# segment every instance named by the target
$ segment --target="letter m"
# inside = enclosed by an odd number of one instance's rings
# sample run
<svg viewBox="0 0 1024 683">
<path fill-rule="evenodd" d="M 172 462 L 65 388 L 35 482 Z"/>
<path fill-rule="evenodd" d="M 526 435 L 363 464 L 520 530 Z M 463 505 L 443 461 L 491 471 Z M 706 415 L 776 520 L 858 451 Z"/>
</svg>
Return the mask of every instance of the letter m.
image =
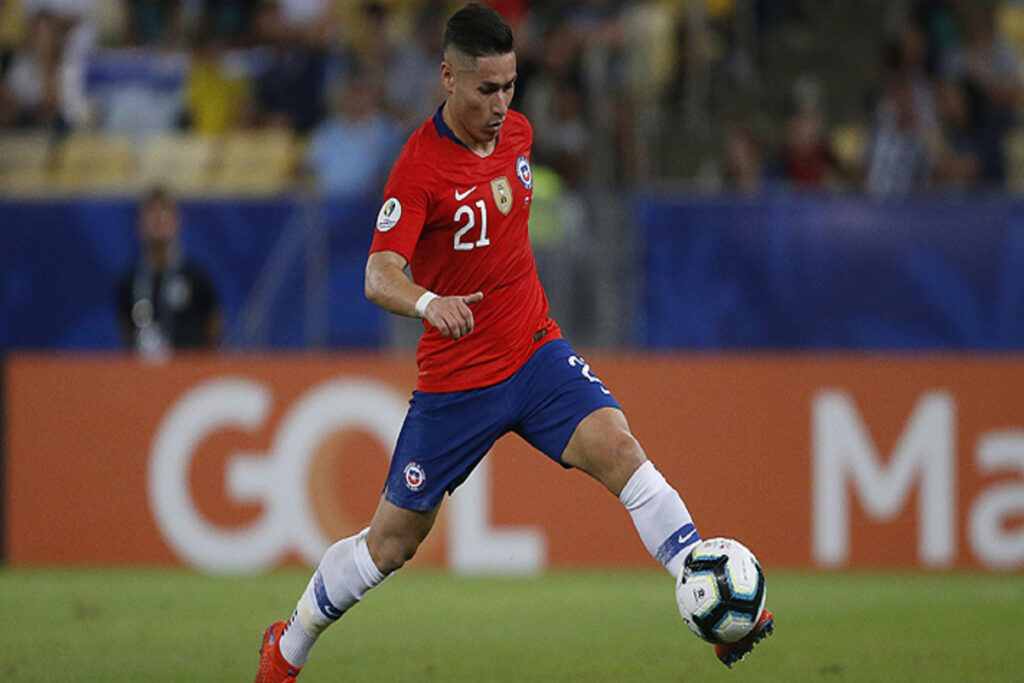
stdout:
<svg viewBox="0 0 1024 683">
<path fill-rule="evenodd" d="M 905 504 L 916 478 L 920 480 L 918 515 L 918 557 L 927 566 L 947 566 L 953 559 L 955 540 L 954 400 L 942 392 L 925 393 L 919 400 L 886 465 L 881 460 L 851 398 L 838 390 L 818 393 L 813 402 L 813 555 L 818 564 L 844 565 L 850 554 L 850 493 L 858 495 L 866 513 L 878 521 L 893 518 Z"/>
</svg>

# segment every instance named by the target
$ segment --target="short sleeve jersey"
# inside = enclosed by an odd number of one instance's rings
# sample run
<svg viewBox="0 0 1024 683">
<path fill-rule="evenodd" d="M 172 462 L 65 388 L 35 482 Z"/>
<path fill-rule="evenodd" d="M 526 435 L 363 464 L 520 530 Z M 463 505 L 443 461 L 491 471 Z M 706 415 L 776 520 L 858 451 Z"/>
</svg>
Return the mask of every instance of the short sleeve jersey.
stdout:
<svg viewBox="0 0 1024 683">
<path fill-rule="evenodd" d="M 467 295 L 481 290 L 485 298 L 470 307 L 474 316 L 474 332 L 453 341 L 425 322 L 418 348 L 418 390 L 428 392 L 460 391 L 495 384 L 511 376 L 542 343 L 562 337 L 560 330 L 548 314 L 548 303 L 538 278 L 528 235 L 528 220 L 533 188 L 529 159 L 533 131 L 525 116 L 509 110 L 494 149 L 488 157 L 479 157 L 457 139 L 442 119 L 442 108 L 410 136 L 385 185 L 383 205 L 379 213 L 371 252 L 394 251 L 408 260 L 413 281 L 442 296 Z"/>
</svg>

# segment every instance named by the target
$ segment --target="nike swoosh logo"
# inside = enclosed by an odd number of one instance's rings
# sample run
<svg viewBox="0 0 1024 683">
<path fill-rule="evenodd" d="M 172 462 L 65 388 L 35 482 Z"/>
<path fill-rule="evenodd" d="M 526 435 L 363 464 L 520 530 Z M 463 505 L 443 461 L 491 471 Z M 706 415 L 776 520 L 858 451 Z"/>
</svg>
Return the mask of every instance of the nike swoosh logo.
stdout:
<svg viewBox="0 0 1024 683">
<path fill-rule="evenodd" d="M 455 198 L 457 201 L 461 201 L 474 191 L 478 186 L 474 186 L 466 191 L 461 193 L 456 189 L 454 193 Z"/>
</svg>

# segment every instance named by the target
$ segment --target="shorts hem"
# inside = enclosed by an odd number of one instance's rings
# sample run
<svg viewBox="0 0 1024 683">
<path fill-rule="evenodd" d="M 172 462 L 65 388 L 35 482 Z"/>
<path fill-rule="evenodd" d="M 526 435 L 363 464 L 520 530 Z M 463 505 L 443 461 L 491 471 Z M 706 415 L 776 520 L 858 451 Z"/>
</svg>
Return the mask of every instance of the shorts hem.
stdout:
<svg viewBox="0 0 1024 683">
<path fill-rule="evenodd" d="M 601 405 L 595 405 L 593 409 L 579 416 L 579 418 L 573 425 L 565 442 L 561 447 L 557 455 L 551 458 L 565 469 L 572 469 L 573 466 L 567 464 L 562 461 L 562 457 L 572 438 L 579 426 L 585 419 L 599 410 L 606 408 L 614 408 L 620 412 L 624 413 L 621 407 L 612 396 L 609 401 Z"/>
<path fill-rule="evenodd" d="M 443 496 L 431 504 L 429 501 L 411 501 L 400 495 L 388 491 L 384 495 L 384 499 L 388 502 L 402 509 L 418 512 L 423 512 L 432 510 L 438 506 L 442 500 Z"/>
</svg>

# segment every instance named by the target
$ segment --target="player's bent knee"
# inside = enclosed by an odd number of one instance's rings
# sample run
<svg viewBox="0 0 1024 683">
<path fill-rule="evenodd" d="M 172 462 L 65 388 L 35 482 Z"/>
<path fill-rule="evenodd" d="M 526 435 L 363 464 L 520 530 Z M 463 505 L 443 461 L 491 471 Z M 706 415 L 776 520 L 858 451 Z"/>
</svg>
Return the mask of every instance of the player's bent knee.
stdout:
<svg viewBox="0 0 1024 683">
<path fill-rule="evenodd" d="M 563 462 L 578 468 L 596 479 L 617 495 L 629 478 L 646 459 L 646 455 L 636 439 L 625 424 L 618 424 L 618 419 L 603 419 L 595 414 L 595 419 L 588 424 L 580 425 L 584 428 L 575 435 L 563 457 Z"/>
<path fill-rule="evenodd" d="M 388 574 L 400 568 L 414 556 L 417 551 L 422 539 L 414 536 L 386 536 L 388 537 L 374 539 L 368 538 L 367 547 L 374 562 L 382 573 Z"/>
<path fill-rule="evenodd" d="M 601 461 L 600 468 L 603 475 L 602 481 L 612 489 L 620 489 L 641 464 L 646 460 L 645 453 L 631 433 L 625 431 L 616 435 L 610 443 Z"/>
<path fill-rule="evenodd" d="M 388 574 L 400 568 L 414 556 L 419 546 L 429 533 L 436 517 L 438 509 L 419 511 L 404 509 L 382 499 L 371 523 L 367 536 L 367 548 L 372 559 L 382 573 Z"/>
<path fill-rule="evenodd" d="M 628 431 L 623 430 L 617 433 L 610 445 L 611 454 L 610 461 L 618 468 L 626 468 L 634 470 L 643 463 L 646 457 L 637 439 Z"/>
</svg>

